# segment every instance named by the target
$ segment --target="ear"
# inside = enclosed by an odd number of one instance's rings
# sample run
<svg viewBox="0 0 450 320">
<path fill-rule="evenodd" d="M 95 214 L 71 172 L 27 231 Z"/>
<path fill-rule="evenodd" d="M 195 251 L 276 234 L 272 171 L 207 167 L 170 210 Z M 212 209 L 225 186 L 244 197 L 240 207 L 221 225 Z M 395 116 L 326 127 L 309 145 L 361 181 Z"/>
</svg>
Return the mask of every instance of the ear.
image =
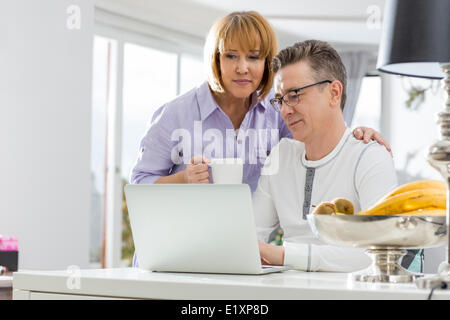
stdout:
<svg viewBox="0 0 450 320">
<path fill-rule="evenodd" d="M 340 103 L 342 95 L 343 90 L 343 86 L 341 82 L 339 80 L 335 80 L 329 85 L 330 89 L 330 106 L 336 106 L 340 108 Z"/>
</svg>

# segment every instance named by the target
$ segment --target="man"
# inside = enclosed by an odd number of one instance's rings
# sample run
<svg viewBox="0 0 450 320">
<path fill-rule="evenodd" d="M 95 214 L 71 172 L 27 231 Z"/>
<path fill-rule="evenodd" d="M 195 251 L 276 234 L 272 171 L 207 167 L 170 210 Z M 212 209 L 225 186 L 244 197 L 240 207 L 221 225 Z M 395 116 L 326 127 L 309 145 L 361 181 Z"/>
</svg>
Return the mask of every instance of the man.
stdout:
<svg viewBox="0 0 450 320">
<path fill-rule="evenodd" d="M 283 139 L 272 151 L 264 166 L 253 200 L 260 247 L 261 260 L 264 264 L 281 265 L 288 265 L 294 268 L 307 271 L 331 271 L 352 272 L 369 266 L 370 260 L 361 248 L 343 248 L 322 243 L 312 232 L 306 218 L 319 203 L 341 197 L 351 200 L 357 211 L 366 209 L 398 185 L 392 157 L 384 147 L 374 142 L 367 144 L 355 138 L 345 124 L 342 113 L 346 98 L 346 70 L 337 52 L 326 42 L 311 40 L 298 43 L 281 51 L 274 59 L 273 67 L 275 74 L 275 98 L 271 100 L 273 107 L 279 110 L 286 124 L 292 133 L 293 139 Z M 278 224 L 284 230 L 283 246 L 277 246 L 266 243 L 271 232 Z"/>
</svg>

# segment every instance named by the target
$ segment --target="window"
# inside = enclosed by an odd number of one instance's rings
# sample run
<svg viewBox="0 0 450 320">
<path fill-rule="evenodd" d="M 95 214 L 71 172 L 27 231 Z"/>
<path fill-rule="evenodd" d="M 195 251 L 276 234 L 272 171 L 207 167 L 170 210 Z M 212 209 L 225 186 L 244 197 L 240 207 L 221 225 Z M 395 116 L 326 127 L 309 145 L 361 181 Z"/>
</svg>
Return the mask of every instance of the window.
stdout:
<svg viewBox="0 0 450 320">
<path fill-rule="evenodd" d="M 94 37 L 92 123 L 92 154 L 91 158 L 92 182 L 91 245 L 90 255 L 92 267 L 118 267 L 131 265 L 134 248 L 123 189 L 124 185 L 129 182 L 131 171 L 137 159 L 140 141 L 147 129 L 154 112 L 165 103 L 175 98 L 177 94 L 184 93 L 204 81 L 203 65 L 200 53 L 196 55 L 191 43 L 184 52 L 182 44 L 174 45 L 173 41 L 167 43 L 140 33 L 111 29 L 99 24 L 97 28 L 98 35 Z M 199 45 L 198 52 L 202 52 Z"/>
<path fill-rule="evenodd" d="M 362 81 L 358 100 L 355 111 L 354 117 L 352 122 L 354 126 L 364 126 L 372 128 L 380 132 L 381 108 L 381 78 L 378 76 L 365 76 Z"/>
<path fill-rule="evenodd" d="M 425 79 L 410 78 L 384 74 L 380 76 L 369 76 L 364 78 L 362 84 L 353 122 L 353 126 L 367 126 L 373 128 L 381 133 L 391 146 L 399 185 L 415 180 L 426 179 L 442 179 L 439 173 L 427 163 L 426 158 L 429 146 L 438 138 L 438 128 L 435 122 L 437 113 L 442 111 L 443 105 L 442 98 L 443 88 L 432 88 L 426 91 L 425 99 L 417 110 L 408 108 L 406 102 L 411 98 L 409 91 L 413 85 L 422 88 L 430 88 L 430 81 Z M 384 127 L 387 132 L 382 132 Z"/>
<path fill-rule="evenodd" d="M 444 111 L 444 91 L 442 86 L 436 86 L 430 87 L 431 81 L 427 79 L 411 78 L 394 75 L 386 75 L 385 78 L 388 85 L 387 102 L 387 111 L 389 118 L 391 136 L 390 141 L 394 157 L 394 162 L 396 167 L 399 184 L 422 179 L 435 179 L 442 180 L 442 176 L 427 162 L 427 158 L 429 147 L 439 139 L 439 127 L 436 123 L 438 113 Z M 414 91 L 411 91 L 412 87 L 425 89 L 424 100 L 413 108 L 407 107 L 407 101 L 414 95 Z"/>
<path fill-rule="evenodd" d="M 106 161 L 107 114 L 110 85 L 110 77 L 112 69 L 111 59 L 111 52 L 115 49 L 116 41 L 103 37 L 95 36 L 93 50 L 93 71 L 92 94 L 91 149 L 91 178 L 92 182 L 91 195 L 90 236 L 90 263 L 97 267 L 101 265 L 101 260 L 103 244 L 103 219 L 105 206 L 104 204 L 106 185 L 105 187 L 106 177 L 105 167 Z"/>
<path fill-rule="evenodd" d="M 202 61 L 199 56 L 195 56 L 190 54 L 182 54 L 181 57 L 180 70 L 180 94 L 182 94 L 201 84 L 201 83 L 205 81 L 206 77 L 204 70 L 204 65 Z"/>
<path fill-rule="evenodd" d="M 140 141 L 147 129 L 154 112 L 166 102 L 174 98 L 177 92 L 177 54 L 127 43 L 124 47 L 124 71 L 123 94 L 123 107 L 121 168 L 122 186 L 129 182 L 130 174 L 138 155 Z M 134 252 L 134 246 L 128 218 L 128 212 L 124 202 L 123 211 L 121 260 L 122 265 L 127 266 L 131 265 Z"/>
<path fill-rule="evenodd" d="M 121 165 L 122 169 L 122 176 L 125 180 L 129 181 L 130 172 L 136 160 L 140 140 L 145 133 L 154 112 L 165 103 L 174 98 L 177 93 L 177 54 L 168 52 L 126 43 L 124 47 L 124 75 L 123 92 L 122 157 Z"/>
</svg>

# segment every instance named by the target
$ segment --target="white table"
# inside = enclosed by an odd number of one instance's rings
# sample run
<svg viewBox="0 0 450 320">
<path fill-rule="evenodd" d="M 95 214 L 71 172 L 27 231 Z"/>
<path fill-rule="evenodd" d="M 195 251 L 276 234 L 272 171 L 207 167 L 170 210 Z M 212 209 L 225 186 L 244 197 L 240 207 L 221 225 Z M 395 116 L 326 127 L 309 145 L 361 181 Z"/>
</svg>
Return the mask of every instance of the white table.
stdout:
<svg viewBox="0 0 450 320">
<path fill-rule="evenodd" d="M 172 273 L 160 273 L 128 268 L 121 269 L 96 269 L 72 271 L 21 271 L 13 274 L 13 299 L 151 299 L 233 300 L 248 299 L 399 299 L 427 299 L 431 290 L 417 289 L 415 284 L 378 284 L 353 282 L 347 273 L 332 273 L 304 272 L 291 270 L 280 273 L 261 275 L 230 275 L 208 274 Z M 450 290 L 434 290 L 433 299 L 450 299 Z"/>
</svg>

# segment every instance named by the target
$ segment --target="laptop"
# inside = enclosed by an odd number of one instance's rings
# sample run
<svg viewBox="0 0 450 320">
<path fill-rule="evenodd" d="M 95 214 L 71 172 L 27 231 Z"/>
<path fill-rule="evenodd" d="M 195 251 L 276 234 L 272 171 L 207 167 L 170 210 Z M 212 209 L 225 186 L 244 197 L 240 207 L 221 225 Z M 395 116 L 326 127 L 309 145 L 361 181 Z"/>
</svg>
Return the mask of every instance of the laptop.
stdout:
<svg viewBox="0 0 450 320">
<path fill-rule="evenodd" d="M 124 187 L 137 258 L 140 268 L 154 271 L 169 272 L 219 273 L 234 274 L 263 274 L 287 270 L 286 266 L 261 266 L 260 257 L 253 212 L 250 188 L 245 184 L 228 185 L 212 184 L 151 184 L 133 185 L 129 184 Z"/>
</svg>

